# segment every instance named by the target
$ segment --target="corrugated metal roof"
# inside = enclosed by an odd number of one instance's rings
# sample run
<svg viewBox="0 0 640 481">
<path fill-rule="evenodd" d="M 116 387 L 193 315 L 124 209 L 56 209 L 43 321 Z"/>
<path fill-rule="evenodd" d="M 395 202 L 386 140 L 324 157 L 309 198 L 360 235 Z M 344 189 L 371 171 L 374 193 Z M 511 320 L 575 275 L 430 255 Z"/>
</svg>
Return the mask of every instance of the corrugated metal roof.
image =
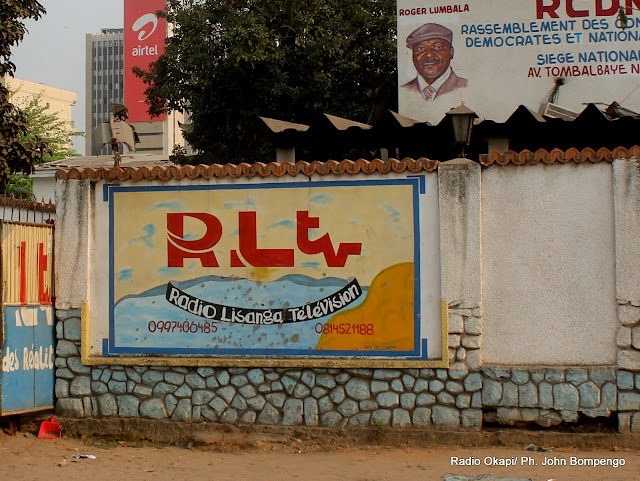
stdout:
<svg viewBox="0 0 640 481">
<path fill-rule="evenodd" d="M 114 165 L 114 157 L 109 155 L 102 156 L 73 157 L 36 166 L 33 176 L 38 177 L 54 176 L 58 170 L 83 169 L 98 169 L 102 168 L 111 169 Z M 168 160 L 168 156 L 155 154 L 126 154 L 121 156 L 121 168 L 135 168 L 146 167 L 151 168 L 157 166 L 165 167 L 177 165 Z"/>
<path fill-rule="evenodd" d="M 438 166 L 438 160 L 443 161 L 458 157 L 450 119 L 445 118 L 437 126 L 409 119 L 388 110 L 377 125 L 371 126 L 324 114 L 318 116 L 310 126 L 272 119 L 262 119 L 272 133 L 286 145 L 318 143 L 320 147 L 337 145 L 341 148 L 395 147 L 404 155 L 402 160 L 389 159 L 300 162 L 178 166 L 161 155 L 123 154 L 121 167 L 114 167 L 113 156 L 85 157 L 72 158 L 37 166 L 36 175 L 49 176 L 58 170 L 57 179 L 89 179 L 93 181 L 156 180 L 208 178 L 268 177 L 326 175 L 347 175 L 395 172 L 433 172 Z M 617 118 L 611 118 L 594 104 L 589 104 L 573 121 L 545 117 L 523 106 L 518 107 L 506 121 L 501 123 L 490 120 L 479 120 L 474 125 L 471 144 L 467 150 L 470 159 L 479 161 L 483 166 L 502 165 L 526 165 L 562 163 L 611 162 L 617 158 L 636 158 L 640 156 L 640 120 L 635 113 L 614 106 Z M 488 152 L 489 140 L 493 139 L 508 139 L 510 149 L 505 152 Z"/>
<path fill-rule="evenodd" d="M 557 147 L 563 150 L 590 148 L 596 150 L 602 147 L 613 149 L 619 146 L 629 148 L 640 143 L 640 117 L 635 113 L 616 105 L 598 107 L 594 104 L 588 104 L 574 120 L 565 120 L 542 115 L 520 105 L 504 123 L 479 118 L 474 124 L 470 145 L 466 150 L 468 157 L 475 160 L 488 153 L 491 140 L 499 138 L 508 140 L 510 149 L 516 151 L 544 149 L 550 151 Z M 317 115 L 305 131 L 288 128 L 281 130 L 270 129 L 277 145 L 297 148 L 317 154 L 317 158 L 341 158 L 347 152 L 360 149 L 361 155 L 384 148 L 397 157 L 426 158 L 445 160 L 457 157 L 459 150 L 455 145 L 451 119 L 445 116 L 436 126 L 405 117 L 388 110 L 374 126 L 352 122 L 326 115 Z"/>
</svg>

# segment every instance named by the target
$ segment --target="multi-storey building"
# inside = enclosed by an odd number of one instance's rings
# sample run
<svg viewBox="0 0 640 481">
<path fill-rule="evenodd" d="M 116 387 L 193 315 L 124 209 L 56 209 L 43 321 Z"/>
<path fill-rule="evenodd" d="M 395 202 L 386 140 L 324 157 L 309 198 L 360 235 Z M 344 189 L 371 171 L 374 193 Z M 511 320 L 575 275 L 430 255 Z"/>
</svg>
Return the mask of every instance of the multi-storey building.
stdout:
<svg viewBox="0 0 640 481">
<path fill-rule="evenodd" d="M 87 34 L 86 39 L 86 156 L 101 154 L 108 155 L 112 152 L 107 144 L 98 151 L 94 149 L 94 131 L 102 123 L 108 121 L 111 115 L 111 106 L 112 102 L 125 104 L 130 109 L 137 107 L 125 103 L 126 79 L 133 83 L 133 75 L 126 75 L 125 54 L 125 36 L 123 28 L 105 28 L 98 34 Z M 148 119 L 141 121 L 127 121 L 135 128 L 140 140 L 136 147 L 137 153 L 169 155 L 176 144 L 185 145 L 178 122 L 184 122 L 182 114 L 172 113 L 160 120 Z"/>
<path fill-rule="evenodd" d="M 71 126 L 72 124 L 71 107 L 76 105 L 78 95 L 74 92 L 34 82 L 24 80 L 7 76 L 4 80 L 4 85 L 10 92 L 10 101 L 19 107 L 23 107 L 29 103 L 34 97 L 38 97 L 39 103 L 48 107 L 47 113 L 55 114 L 57 119 L 66 122 Z"/>
<path fill-rule="evenodd" d="M 101 34 L 86 34 L 86 94 L 87 98 L 86 107 L 86 155 L 92 155 L 98 153 L 106 154 L 110 152 L 108 146 L 103 147 L 100 152 L 93 152 L 93 132 L 100 124 L 109 120 L 111 113 L 111 102 L 123 103 L 124 99 L 124 30 L 120 28 L 106 28 L 101 30 Z"/>
</svg>

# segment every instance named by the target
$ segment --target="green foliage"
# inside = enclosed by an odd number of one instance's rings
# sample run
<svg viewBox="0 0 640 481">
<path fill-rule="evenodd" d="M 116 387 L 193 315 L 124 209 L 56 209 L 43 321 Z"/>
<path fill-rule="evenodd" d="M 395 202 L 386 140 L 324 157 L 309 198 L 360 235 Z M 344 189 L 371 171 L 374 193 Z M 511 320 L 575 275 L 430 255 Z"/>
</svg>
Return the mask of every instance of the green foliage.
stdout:
<svg viewBox="0 0 640 481">
<path fill-rule="evenodd" d="M 179 165 L 184 165 L 188 163 L 187 151 L 185 147 L 178 145 L 174 145 L 172 153 L 169 157 L 170 161 Z"/>
<path fill-rule="evenodd" d="M 13 76 L 16 66 L 10 61 L 11 53 L 11 47 L 17 45 L 23 38 L 26 31 L 24 20 L 29 19 L 37 20 L 46 12 L 44 8 L 38 1 L 32 0 L 3 0 L 0 3 L 0 77 L 7 75 Z"/>
<path fill-rule="evenodd" d="M 20 106 L 22 112 L 26 114 L 29 130 L 27 134 L 20 138 L 20 142 L 28 144 L 33 143 L 37 138 L 47 142 L 50 152 L 43 157 L 42 162 L 48 162 L 81 155 L 72 149 L 72 141 L 74 136 L 82 136 L 83 133 L 75 131 L 70 122 L 59 119 L 56 113 L 51 112 L 50 107 L 42 101 L 42 95 L 38 94 L 30 97 L 25 103 Z"/>
<path fill-rule="evenodd" d="M 27 115 L 9 102 L 9 92 L 4 86 L 0 84 L 0 189 L 1 191 L 10 179 L 12 173 L 20 172 L 28 174 L 32 172 L 33 166 L 41 162 L 44 156 L 49 152 L 47 143 L 36 137 L 25 140 L 29 133 L 29 125 Z M 15 64 L 10 60 L 11 54 L 11 48 L 22 40 L 26 30 L 24 23 L 26 19 L 38 20 L 46 11 L 41 4 L 34 0 L 1 0 L 0 5 L 0 79 L 7 75 L 14 76 Z"/>
<path fill-rule="evenodd" d="M 373 424 L 373 434 L 374 442 L 378 445 L 382 445 L 385 441 L 387 432 L 386 431 L 386 425 L 382 420 L 378 419 Z"/>
<path fill-rule="evenodd" d="M 30 176 L 22 174 L 14 174 L 10 176 L 10 181 L 6 184 L 5 189 L 5 193 L 13 196 L 17 198 L 28 199 L 33 199 L 32 188 L 32 180 Z"/>
<path fill-rule="evenodd" d="M 624 30 L 626 29 L 626 25 L 628 20 L 628 17 L 625 11 L 625 8 L 621 6 L 619 9 L 617 16 L 619 23 L 621 29 Z"/>
<path fill-rule="evenodd" d="M 46 142 L 36 137 L 29 138 L 29 125 L 27 115 L 9 102 L 9 91 L 0 85 L 0 191 L 6 185 L 12 174 L 19 172 L 27 174 L 33 172 L 33 166 L 42 162 L 45 156 L 51 152 Z"/>
<path fill-rule="evenodd" d="M 56 114 L 51 112 L 49 106 L 41 101 L 43 97 L 39 94 L 32 96 L 20 105 L 21 114 L 25 116 L 27 129 L 19 134 L 17 142 L 26 149 L 32 149 L 34 145 L 46 145 L 41 157 L 33 159 L 32 165 L 59 160 L 80 155 L 72 149 L 72 137 L 84 135 L 74 130 L 70 122 L 59 119 Z M 6 183 L 4 189 L 6 193 L 17 197 L 26 198 L 31 196 L 32 188 L 32 181 L 27 175 L 13 174 L 9 171 L 9 179 Z"/>
<path fill-rule="evenodd" d="M 395 4 L 394 0 L 285 0 L 258 2 L 251 0 L 168 0 L 166 17 L 173 26 L 173 36 L 168 39 L 165 53 L 151 67 L 149 72 L 133 70 L 150 85 L 146 91 L 152 115 L 174 110 L 188 113 L 193 127 L 184 137 L 210 161 L 222 162 L 261 161 L 274 155 L 273 147 L 266 143 L 266 134 L 258 117 L 263 116 L 304 123 L 310 121 L 313 115 L 324 112 L 364 122 L 369 121 L 374 112 L 396 97 Z"/>
</svg>

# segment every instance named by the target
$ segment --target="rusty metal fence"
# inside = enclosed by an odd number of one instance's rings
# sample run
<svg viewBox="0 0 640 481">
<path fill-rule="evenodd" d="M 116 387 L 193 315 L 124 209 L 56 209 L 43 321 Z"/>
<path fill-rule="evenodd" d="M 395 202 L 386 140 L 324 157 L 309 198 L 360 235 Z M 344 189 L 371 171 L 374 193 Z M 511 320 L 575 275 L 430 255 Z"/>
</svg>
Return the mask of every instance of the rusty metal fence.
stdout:
<svg viewBox="0 0 640 481">
<path fill-rule="evenodd" d="M 50 200 L 47 202 L 25 201 L 5 194 L 0 197 L 0 220 L 20 222 L 29 222 L 39 224 L 51 224 L 55 223 L 56 213 L 56 205 Z"/>
<path fill-rule="evenodd" d="M 24 201 L 5 196 L 0 198 L 0 356 L 2 362 L 0 373 L 0 416 L 49 409 L 54 406 L 54 360 L 55 344 L 53 276 L 53 239 L 56 206 L 52 203 Z"/>
</svg>

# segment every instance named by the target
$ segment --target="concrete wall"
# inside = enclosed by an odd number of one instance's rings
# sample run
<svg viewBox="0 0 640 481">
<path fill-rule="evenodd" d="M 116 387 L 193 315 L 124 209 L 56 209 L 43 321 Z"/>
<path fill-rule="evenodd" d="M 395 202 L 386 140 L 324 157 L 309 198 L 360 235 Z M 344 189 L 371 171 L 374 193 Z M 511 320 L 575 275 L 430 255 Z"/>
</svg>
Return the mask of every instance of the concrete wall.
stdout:
<svg viewBox="0 0 640 481">
<path fill-rule="evenodd" d="M 484 320 L 484 361 L 488 363 L 523 365 L 585 365 L 614 364 L 616 357 L 615 339 L 617 327 L 616 311 L 613 176 L 611 164 L 600 163 L 591 166 L 554 164 L 531 167 L 508 166 L 484 169 L 482 180 L 482 264 Z"/>
<path fill-rule="evenodd" d="M 544 426 L 578 422 L 588 418 L 616 416 L 620 431 L 640 432 L 640 262 L 637 255 L 637 240 L 640 234 L 640 168 L 637 160 L 618 159 L 611 163 L 513 165 L 484 167 L 463 160 L 440 164 L 437 174 L 440 220 L 420 229 L 440 231 L 441 295 L 448 307 L 448 368 L 394 369 L 378 368 L 256 367 L 164 365 L 142 360 L 136 364 L 83 365 L 80 303 L 103 279 L 75 277 L 71 271 L 57 278 L 72 285 L 58 306 L 56 395 L 58 414 L 76 417 L 109 416 L 282 425 L 333 426 L 440 426 L 478 429 L 485 423 L 513 424 L 528 421 Z M 71 180 L 60 183 L 59 189 L 68 189 L 66 202 L 59 194 L 63 217 L 73 210 L 78 223 L 92 217 L 91 206 L 63 207 L 73 197 L 91 199 L 95 184 Z M 59 254 L 65 242 L 65 231 L 58 228 L 56 242 Z M 103 227 L 97 226 L 88 238 L 104 236 Z"/>
</svg>

